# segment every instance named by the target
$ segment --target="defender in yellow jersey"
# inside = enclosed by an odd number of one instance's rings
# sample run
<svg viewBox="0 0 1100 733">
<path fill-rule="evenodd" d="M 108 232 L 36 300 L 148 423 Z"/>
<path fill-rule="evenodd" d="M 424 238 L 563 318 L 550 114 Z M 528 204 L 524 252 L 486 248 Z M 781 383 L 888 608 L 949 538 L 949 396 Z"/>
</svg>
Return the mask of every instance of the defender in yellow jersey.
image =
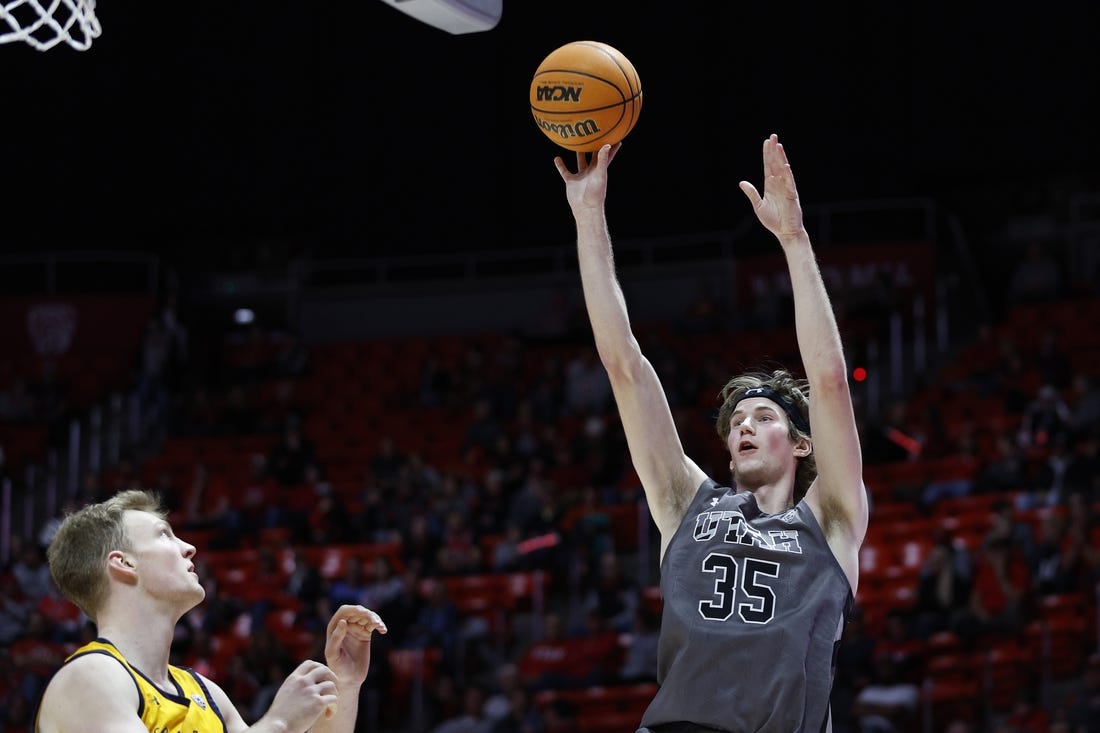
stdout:
<svg viewBox="0 0 1100 733">
<path fill-rule="evenodd" d="M 155 685 L 139 670 L 132 667 L 113 644 L 101 638 L 82 647 L 67 658 L 66 665 L 87 655 L 105 655 L 118 660 L 131 677 L 139 692 L 138 715 L 148 731 L 171 733 L 220 733 L 226 729 L 220 710 L 210 697 L 209 691 L 199 675 L 192 670 L 169 665 L 168 672 L 172 684 L 170 689 L 162 689 Z"/>
<path fill-rule="evenodd" d="M 193 671 L 168 664 L 174 628 L 182 616 L 206 596 L 193 567 L 194 547 L 175 536 L 155 495 L 142 491 L 125 491 L 104 502 L 87 506 L 65 518 L 48 550 L 51 573 L 58 588 L 96 623 L 98 638 L 69 657 L 47 685 L 36 716 L 36 733 L 91 731 L 170 733 L 241 733 L 246 730 L 286 733 L 353 733 L 360 689 L 369 668 L 371 634 L 387 630 L 379 615 L 361 606 L 341 606 L 329 621 L 325 651 L 326 664 L 306 660 L 293 671 L 276 694 L 267 713 L 249 728 L 224 691 L 214 682 Z"/>
</svg>

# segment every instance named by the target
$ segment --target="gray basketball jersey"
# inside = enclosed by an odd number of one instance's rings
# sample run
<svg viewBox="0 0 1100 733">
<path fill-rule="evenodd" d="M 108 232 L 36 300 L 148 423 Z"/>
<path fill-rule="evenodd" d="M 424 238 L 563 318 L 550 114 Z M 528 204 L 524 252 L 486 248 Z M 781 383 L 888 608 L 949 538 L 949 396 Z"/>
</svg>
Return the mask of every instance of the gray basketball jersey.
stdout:
<svg viewBox="0 0 1100 733">
<path fill-rule="evenodd" d="M 850 584 L 828 545 L 820 525 L 804 501 L 778 516 L 761 513 L 753 494 L 719 486 L 709 478 L 699 488 L 661 563 L 661 589 L 664 603 L 658 659 L 659 690 L 644 715 L 639 733 L 683 733 L 709 731 L 787 733 L 824 731 L 827 726 L 836 646 L 853 601 Z"/>
</svg>

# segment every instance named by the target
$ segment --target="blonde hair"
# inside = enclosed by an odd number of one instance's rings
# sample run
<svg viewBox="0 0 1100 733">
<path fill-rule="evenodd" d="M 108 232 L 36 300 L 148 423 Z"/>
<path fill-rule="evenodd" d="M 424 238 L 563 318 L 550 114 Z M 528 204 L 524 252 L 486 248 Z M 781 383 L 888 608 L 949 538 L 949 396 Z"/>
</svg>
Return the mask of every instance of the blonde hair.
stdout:
<svg viewBox="0 0 1100 733">
<path fill-rule="evenodd" d="M 809 386 L 806 380 L 797 378 L 786 370 L 777 369 L 769 373 L 764 371 L 750 372 L 730 379 L 722 389 L 719 396 L 722 402 L 716 421 L 716 429 L 724 443 L 728 443 L 731 417 L 738 404 L 749 390 L 762 387 L 772 390 L 785 400 L 801 414 L 807 425 L 809 420 Z M 815 457 L 812 452 L 806 456 L 798 459 L 793 495 L 795 504 L 802 499 L 817 474 Z M 798 428 L 793 420 L 789 419 L 789 436 L 793 444 L 803 439 L 810 440 L 810 435 Z"/>
<path fill-rule="evenodd" d="M 116 550 L 132 550 L 123 519 L 125 512 L 130 510 L 148 512 L 162 519 L 167 517 L 157 494 L 140 490 L 126 490 L 103 502 L 89 505 L 65 517 L 47 550 L 50 573 L 59 591 L 76 605 L 94 622 L 106 598 L 109 586 L 105 565 L 108 554 Z"/>
</svg>

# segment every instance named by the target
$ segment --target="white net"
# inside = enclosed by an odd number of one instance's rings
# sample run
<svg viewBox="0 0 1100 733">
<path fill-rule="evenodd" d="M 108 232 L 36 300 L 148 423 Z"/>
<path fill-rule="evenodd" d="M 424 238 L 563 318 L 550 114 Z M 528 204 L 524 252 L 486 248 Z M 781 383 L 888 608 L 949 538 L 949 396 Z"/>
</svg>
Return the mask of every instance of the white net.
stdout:
<svg viewBox="0 0 1100 733">
<path fill-rule="evenodd" d="M 99 36 L 101 31 L 99 22 L 95 15 L 95 0 L 0 0 L 0 44 L 21 41 L 25 42 L 43 52 L 63 42 L 78 50 L 85 50 L 89 48 L 93 39 Z"/>
</svg>

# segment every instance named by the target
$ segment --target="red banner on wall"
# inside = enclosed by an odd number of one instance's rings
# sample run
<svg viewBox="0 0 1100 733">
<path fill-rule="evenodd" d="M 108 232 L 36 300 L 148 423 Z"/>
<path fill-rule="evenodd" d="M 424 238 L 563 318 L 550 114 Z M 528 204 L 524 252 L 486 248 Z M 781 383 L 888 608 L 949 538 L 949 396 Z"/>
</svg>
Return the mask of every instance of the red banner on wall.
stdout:
<svg viewBox="0 0 1100 733">
<path fill-rule="evenodd" d="M 45 361 L 54 361 L 62 372 L 80 369 L 82 361 L 92 359 L 101 362 L 105 359 L 130 362 L 134 359 L 147 323 L 153 312 L 153 299 L 147 296 L 32 296 L 0 299 L 0 341 L 3 345 L 0 361 L 6 362 L 6 367 L 18 373 Z"/>
</svg>

